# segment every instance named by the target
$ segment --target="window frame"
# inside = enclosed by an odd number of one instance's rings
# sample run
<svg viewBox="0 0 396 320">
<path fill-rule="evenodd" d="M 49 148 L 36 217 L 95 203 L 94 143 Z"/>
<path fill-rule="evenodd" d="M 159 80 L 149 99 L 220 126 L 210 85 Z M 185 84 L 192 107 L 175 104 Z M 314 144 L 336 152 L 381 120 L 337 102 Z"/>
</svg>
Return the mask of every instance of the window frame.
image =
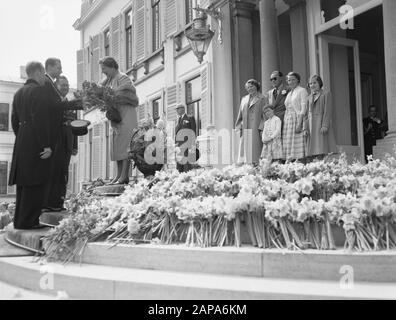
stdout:
<svg viewBox="0 0 396 320">
<path fill-rule="evenodd" d="M 202 102 L 202 93 L 199 98 L 200 99 L 191 99 L 191 101 L 187 100 L 187 93 L 188 95 L 187 88 L 187 84 L 199 78 L 201 81 L 201 74 L 199 73 L 183 81 L 184 93 L 184 99 L 186 107 L 186 113 L 188 116 L 188 108 L 190 105 L 194 105 L 198 104 L 198 109 L 197 107 L 194 111 L 194 116 L 196 123 L 196 136 L 200 135 L 202 130 L 201 119 L 200 114 L 201 116 L 201 111 L 202 105 L 201 100 Z M 201 93 L 202 91 L 202 87 L 200 91 Z"/>
<path fill-rule="evenodd" d="M 150 2 L 151 8 L 151 52 L 153 53 L 161 49 L 162 45 L 161 22 L 161 0 L 151 0 L 151 4 Z"/>
<path fill-rule="evenodd" d="M 11 112 L 12 104 L 8 102 L 1 102 L 0 100 L 0 105 L 8 105 L 8 113 L 7 117 L 8 125 L 6 128 L 6 130 L 0 130 L 0 133 L 7 133 L 12 131 L 11 116 L 12 110 Z"/>
<path fill-rule="evenodd" d="M 184 0 L 184 21 L 185 25 L 188 25 L 193 22 L 194 16 L 193 3 L 195 1 L 191 0 Z"/>
<path fill-rule="evenodd" d="M 110 56 L 110 49 L 111 37 L 110 28 L 108 28 L 103 32 L 104 38 L 104 56 Z M 107 36 L 108 34 L 108 38 Z"/>
<path fill-rule="evenodd" d="M 8 195 L 8 186 L 9 166 L 9 162 L 5 160 L 1 160 L 0 163 L 0 164 L 4 164 L 5 162 L 5 182 L 4 188 L 5 186 L 5 193 L 2 193 L 0 188 L 0 196 L 4 196 Z"/>
<path fill-rule="evenodd" d="M 134 39 L 133 32 L 134 32 L 133 27 L 133 19 L 134 21 L 133 9 L 134 8 L 130 7 L 128 9 L 124 11 L 124 17 L 125 23 L 124 27 L 125 37 L 125 52 L 126 70 L 130 70 L 133 66 L 134 60 L 133 62 L 134 57 L 133 52 L 134 51 L 133 44 L 133 37 Z M 130 15 L 130 23 L 128 26 L 128 19 L 128 15 Z M 128 58 L 131 57 L 131 59 Z M 130 32 L 130 37 L 129 35 Z M 130 65 L 128 64 L 131 63 Z"/>
</svg>

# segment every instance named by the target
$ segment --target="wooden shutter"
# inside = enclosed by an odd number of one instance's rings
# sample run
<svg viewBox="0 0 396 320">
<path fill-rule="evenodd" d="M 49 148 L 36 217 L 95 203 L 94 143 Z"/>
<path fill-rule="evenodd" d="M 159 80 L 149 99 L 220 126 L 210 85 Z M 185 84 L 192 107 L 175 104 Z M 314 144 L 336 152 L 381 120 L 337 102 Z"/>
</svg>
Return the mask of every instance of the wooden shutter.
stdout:
<svg viewBox="0 0 396 320">
<path fill-rule="evenodd" d="M 139 104 L 138 111 L 138 117 L 139 121 L 141 121 L 145 119 L 146 115 L 146 104 L 144 103 L 140 105 Z"/>
<path fill-rule="evenodd" d="M 82 84 L 84 81 L 84 49 L 80 49 L 82 50 L 78 50 L 76 55 L 77 61 L 77 87 L 78 89 L 82 89 Z"/>
<path fill-rule="evenodd" d="M 175 84 L 166 88 L 166 105 L 167 121 L 174 121 L 177 119 L 177 115 L 176 108 L 178 100 L 178 86 L 179 85 Z"/>
<path fill-rule="evenodd" d="M 85 149 L 85 136 L 80 136 L 78 139 L 78 181 L 82 183 L 85 179 L 85 160 L 86 156 Z"/>
<path fill-rule="evenodd" d="M 177 31 L 177 7 L 176 0 L 166 0 L 165 3 L 165 36 L 167 37 L 171 35 Z"/>
<path fill-rule="evenodd" d="M 118 63 L 120 67 L 121 71 L 123 71 L 123 67 L 121 49 L 121 15 L 118 16 L 111 19 L 110 30 L 111 35 L 110 44 L 110 51 L 111 55 Z"/>
<path fill-rule="evenodd" d="M 146 43 L 145 39 L 146 35 L 145 6 L 145 1 L 143 0 L 136 0 L 135 3 L 135 20 L 134 18 L 136 37 L 135 36 L 136 42 L 136 59 L 139 60 L 145 57 L 146 49 Z"/>
<path fill-rule="evenodd" d="M 201 115 L 200 113 L 201 118 L 202 130 L 206 130 L 209 125 L 210 125 L 212 120 L 211 117 L 211 83 L 210 64 L 207 64 L 202 67 L 201 72 Z"/>
<path fill-rule="evenodd" d="M 91 81 L 95 82 L 99 82 L 99 77 L 100 73 L 99 72 L 100 68 L 99 64 L 100 54 L 100 35 L 98 34 L 93 37 L 92 44 L 92 50 L 91 69 Z"/>
<path fill-rule="evenodd" d="M 7 180 L 6 178 L 7 184 L 7 194 L 11 195 L 15 195 L 16 193 L 16 187 L 15 185 L 11 186 L 8 185 L 10 173 L 11 167 L 11 162 L 8 162 L 7 165 Z"/>
<path fill-rule="evenodd" d="M 92 180 L 97 180 L 98 178 L 102 178 L 103 170 L 103 154 L 104 156 L 103 147 L 103 125 L 101 124 L 97 124 L 93 126 L 92 147 Z"/>
<path fill-rule="evenodd" d="M 91 79 L 90 67 L 90 63 L 92 59 L 91 50 L 91 46 L 90 48 L 91 40 L 86 46 L 84 49 L 84 79 L 88 81 L 92 80 Z"/>
</svg>

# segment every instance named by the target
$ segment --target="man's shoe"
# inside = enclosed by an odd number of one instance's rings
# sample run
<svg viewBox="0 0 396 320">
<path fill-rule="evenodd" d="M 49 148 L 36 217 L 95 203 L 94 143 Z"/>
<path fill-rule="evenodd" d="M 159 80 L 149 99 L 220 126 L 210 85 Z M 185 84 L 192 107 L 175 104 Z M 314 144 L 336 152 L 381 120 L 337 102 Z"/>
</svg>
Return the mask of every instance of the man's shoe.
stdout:
<svg viewBox="0 0 396 320">
<path fill-rule="evenodd" d="M 59 208 L 49 207 L 47 208 L 51 211 L 48 212 L 61 212 L 62 210 L 62 208 Z"/>
<path fill-rule="evenodd" d="M 35 230 L 47 228 L 49 227 L 41 224 L 34 226 L 28 229 L 33 230 Z"/>
</svg>

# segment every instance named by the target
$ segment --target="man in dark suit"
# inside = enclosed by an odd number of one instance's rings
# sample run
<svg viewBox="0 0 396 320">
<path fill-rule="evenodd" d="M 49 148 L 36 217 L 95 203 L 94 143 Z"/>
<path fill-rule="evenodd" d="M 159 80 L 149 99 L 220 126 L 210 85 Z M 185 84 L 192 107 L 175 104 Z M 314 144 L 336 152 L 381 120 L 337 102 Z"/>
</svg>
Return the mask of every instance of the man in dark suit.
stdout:
<svg viewBox="0 0 396 320">
<path fill-rule="evenodd" d="M 51 161 L 51 176 L 47 183 L 46 188 L 43 210 L 46 211 L 62 211 L 64 200 L 62 194 L 62 187 L 65 183 L 65 178 L 62 168 L 64 165 L 65 160 L 60 155 L 62 154 L 57 150 L 64 149 L 64 144 L 61 138 L 64 116 L 64 112 L 67 110 L 82 110 L 82 105 L 81 100 L 67 101 L 61 94 L 56 85 L 56 81 L 62 73 L 62 65 L 60 60 L 56 58 L 48 58 L 45 64 L 46 76 L 45 89 L 49 106 L 49 110 L 51 126 L 50 130 L 51 134 L 51 146 L 54 151 L 54 156 Z"/>
<path fill-rule="evenodd" d="M 268 99 L 269 104 L 274 111 L 274 115 L 280 118 L 282 122 L 283 127 L 284 118 L 286 110 L 285 102 L 287 95 L 290 91 L 284 84 L 283 73 L 279 71 L 274 71 L 271 75 L 270 80 L 272 84 L 273 88 L 267 93 Z"/>
<path fill-rule="evenodd" d="M 50 199 L 57 208 L 52 208 L 56 210 L 63 209 L 63 207 L 67 191 L 67 185 L 69 177 L 69 167 L 72 155 L 75 156 L 78 152 L 78 138 L 73 133 L 70 124 L 72 121 L 77 119 L 77 115 L 76 111 L 70 110 L 63 111 L 61 133 L 58 140 L 58 144 L 54 156 L 54 161 L 58 164 L 55 168 L 54 176 L 58 176 L 58 179 L 54 180 L 60 183 L 54 183 L 51 189 Z M 67 78 L 61 75 L 56 82 L 56 86 L 60 93 L 63 101 L 68 101 L 67 96 L 69 92 L 69 83 Z"/>
<path fill-rule="evenodd" d="M 192 164 L 195 164 L 198 157 L 196 146 L 196 122 L 194 117 L 186 115 L 186 109 L 184 105 L 178 105 L 176 110 L 177 110 L 178 117 L 177 124 L 175 129 L 176 139 L 176 145 L 180 148 L 181 152 L 181 159 L 178 159 L 177 164 L 177 170 L 182 173 L 183 172 L 188 172 L 193 168 Z"/>
<path fill-rule="evenodd" d="M 15 94 L 13 103 L 12 118 L 12 127 L 16 136 L 11 167 L 9 185 L 17 185 L 16 204 L 14 223 L 15 229 L 35 229 L 40 227 L 39 220 L 44 197 L 44 186 L 49 176 L 50 172 L 49 167 L 52 150 L 50 144 L 50 121 L 48 109 L 48 105 L 43 86 L 45 82 L 45 73 L 43 65 L 38 62 L 31 62 L 26 67 L 26 71 L 28 79 L 24 86 Z"/>
</svg>

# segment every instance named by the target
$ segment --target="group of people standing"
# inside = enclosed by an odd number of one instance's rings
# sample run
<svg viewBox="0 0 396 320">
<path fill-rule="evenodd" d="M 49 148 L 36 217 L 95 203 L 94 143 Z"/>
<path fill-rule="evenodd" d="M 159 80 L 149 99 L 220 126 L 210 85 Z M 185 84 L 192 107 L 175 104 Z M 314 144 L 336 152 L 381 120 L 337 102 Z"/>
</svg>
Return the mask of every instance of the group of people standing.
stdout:
<svg viewBox="0 0 396 320">
<path fill-rule="evenodd" d="M 27 64 L 26 69 L 28 79 L 22 88 L 18 90 L 14 97 L 11 122 L 13 130 L 16 136 L 10 173 L 9 185 L 17 185 L 14 225 L 15 229 L 34 229 L 43 227 L 39 222 L 39 217 L 43 211 L 62 211 L 65 197 L 68 177 L 68 169 L 71 157 L 77 153 L 77 142 L 71 130 L 70 122 L 76 118 L 76 114 L 71 110 L 82 110 L 82 100 L 68 101 L 67 96 L 70 88 L 66 77 L 62 76 L 62 65 L 60 60 L 56 58 L 50 58 L 45 62 L 45 67 L 39 62 L 31 62 Z"/>
<path fill-rule="evenodd" d="M 248 81 L 245 86 L 248 93 L 242 100 L 235 126 L 241 137 L 239 152 L 238 163 L 251 163 L 258 164 L 261 159 L 284 162 L 284 161 L 305 160 L 311 158 L 321 158 L 328 154 L 337 152 L 335 137 L 332 122 L 332 113 L 333 107 L 330 93 L 323 90 L 324 84 L 320 76 L 312 76 L 309 82 L 310 94 L 301 84 L 301 76 L 297 73 L 291 72 L 287 75 L 285 84 L 283 73 L 275 70 L 271 75 L 270 79 L 273 88 L 265 94 L 260 93 L 261 87 L 260 83 L 253 79 Z"/>
</svg>

